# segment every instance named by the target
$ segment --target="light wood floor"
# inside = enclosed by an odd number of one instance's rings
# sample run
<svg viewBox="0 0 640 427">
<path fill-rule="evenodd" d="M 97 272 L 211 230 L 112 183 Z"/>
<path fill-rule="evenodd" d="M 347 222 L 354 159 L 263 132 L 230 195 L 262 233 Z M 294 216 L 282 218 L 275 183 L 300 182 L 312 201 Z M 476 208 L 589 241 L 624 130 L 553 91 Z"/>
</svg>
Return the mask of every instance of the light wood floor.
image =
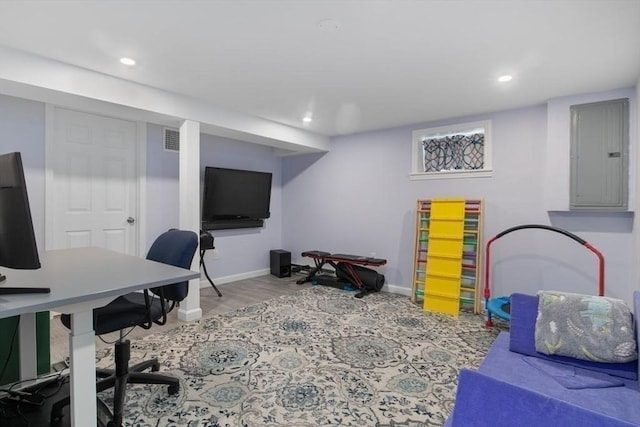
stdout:
<svg viewBox="0 0 640 427">
<path fill-rule="evenodd" d="M 222 285 L 216 285 L 223 296 L 219 298 L 211 287 L 201 288 L 201 306 L 203 313 L 203 318 L 209 317 L 277 297 L 295 292 L 312 286 L 308 283 L 299 286 L 295 283 L 299 278 L 304 277 L 302 273 L 297 273 L 288 278 L 279 278 L 269 275 L 227 283 Z M 57 317 L 51 320 L 51 362 L 53 366 L 68 358 L 68 331 Z M 127 337 L 132 341 L 145 335 L 162 333 L 163 330 L 170 329 L 183 323 L 177 317 L 177 309 L 171 312 L 167 324 L 163 326 L 154 325 L 151 329 L 147 330 L 140 328 L 135 328 Z M 118 337 L 118 333 L 103 335 L 101 338 L 110 343 L 115 341 Z M 96 338 L 96 348 L 109 347 L 113 344 L 104 343 L 100 338 Z"/>
</svg>

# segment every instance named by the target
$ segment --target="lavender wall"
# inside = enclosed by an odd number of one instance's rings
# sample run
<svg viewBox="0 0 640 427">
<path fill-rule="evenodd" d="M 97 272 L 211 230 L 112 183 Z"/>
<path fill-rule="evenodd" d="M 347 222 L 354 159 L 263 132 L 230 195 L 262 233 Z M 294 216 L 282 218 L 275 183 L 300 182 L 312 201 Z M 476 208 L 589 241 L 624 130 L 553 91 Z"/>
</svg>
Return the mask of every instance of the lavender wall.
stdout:
<svg viewBox="0 0 640 427">
<path fill-rule="evenodd" d="M 220 283 L 242 278 L 268 273 L 269 265 L 269 250 L 282 247 L 283 220 L 282 222 L 281 159 L 274 155 L 272 148 L 203 134 L 201 142 L 201 178 L 203 180 L 204 166 L 212 166 L 260 171 L 273 173 L 270 211 L 272 216 L 265 220 L 263 228 L 253 228 L 212 231 L 215 239 L 215 245 L 220 255 L 219 259 L 212 259 L 212 252 L 208 251 L 206 261 L 209 274 L 215 278 L 221 278 Z"/>
<path fill-rule="evenodd" d="M 146 232 L 147 248 L 141 252 L 146 253 L 156 237 L 171 228 L 177 228 L 179 224 L 179 206 L 178 202 L 179 192 L 179 153 L 164 150 L 164 127 L 156 125 L 147 124 L 147 160 L 146 195 L 147 203 L 146 222 Z"/>
<path fill-rule="evenodd" d="M 210 274 L 223 282 L 267 272 L 269 267 L 269 250 L 280 248 L 282 231 L 280 175 L 281 159 L 273 155 L 272 148 L 202 134 L 201 149 L 201 174 L 207 165 L 266 171 L 274 173 L 270 220 L 266 220 L 263 228 L 236 230 L 222 230 L 214 232 L 216 246 L 220 253 L 220 259 L 213 260 L 209 250 L 206 260 Z M 15 151 L 22 152 L 36 237 L 40 251 L 44 250 L 45 217 L 45 107 L 43 103 L 0 95 L 0 132 L 3 136 L 0 140 L 0 153 Z M 146 227 L 147 247 L 142 250 L 144 254 L 157 235 L 170 228 L 178 226 L 178 153 L 163 150 L 163 126 L 148 124 L 147 129 L 147 175 L 146 179 L 147 215 L 140 221 Z"/>
<path fill-rule="evenodd" d="M 275 156 L 271 148 L 229 139 L 202 134 L 200 158 L 201 164 L 201 183 L 204 177 L 204 166 L 213 166 L 269 172 L 273 173 L 273 179 L 271 201 L 271 216 L 262 228 L 218 230 L 212 232 L 219 258 L 214 260 L 212 251 L 207 252 L 205 260 L 209 274 L 217 282 L 221 283 L 266 273 L 269 267 L 269 250 L 281 248 L 282 225 L 280 176 L 281 172 L 281 159 Z M 147 236 L 150 241 L 161 232 L 178 224 L 178 153 L 163 150 L 163 127 L 149 124 L 147 128 Z"/>
<path fill-rule="evenodd" d="M 419 124 L 369 133 L 334 138 L 330 153 L 279 158 L 267 147 L 204 135 L 201 144 L 201 174 L 205 165 L 250 169 L 274 172 L 271 216 L 261 229 L 223 230 L 213 232 L 221 258 L 214 260 L 210 251 L 206 259 L 211 275 L 222 282 L 267 272 L 269 249 L 283 248 L 291 251 L 295 262 L 307 264 L 310 260 L 299 257 L 301 251 L 315 249 L 384 257 L 389 261 L 383 271 L 392 290 L 409 293 L 412 280 L 415 202 L 419 198 L 448 197 L 483 198 L 485 202 L 485 238 L 512 226 L 527 223 L 553 224 L 578 234 L 603 252 L 607 265 L 607 294 L 628 300 L 632 290 L 638 288 L 633 280 L 634 262 L 633 214 L 592 215 L 558 211 L 549 214 L 545 197 L 545 165 L 549 150 L 558 149 L 548 143 L 547 106 L 540 106 L 512 111 Z M 516 292 L 534 292 L 539 289 L 557 289 L 579 292 L 595 292 L 595 256 L 568 239 L 551 233 L 522 231 L 500 240 L 494 247 L 492 272 L 494 295 Z M 494 152 L 494 173 L 493 178 L 409 181 L 411 132 L 419 128 L 485 119 L 493 120 Z M 0 152 L 20 150 L 23 154 L 36 234 L 40 248 L 44 249 L 44 137 L 45 129 L 44 104 L 0 95 Z M 162 126 L 148 125 L 147 205 L 146 230 L 148 240 L 178 223 L 178 155 L 162 149 Z M 638 111 L 631 115 L 631 128 L 635 130 L 631 142 L 633 173 L 637 157 Z M 631 91 L 633 106 L 638 94 Z"/>
<path fill-rule="evenodd" d="M 311 260 L 299 257 L 301 251 L 313 249 L 362 255 L 374 254 L 388 260 L 387 266 L 382 269 L 391 290 L 409 294 L 412 282 L 415 210 L 416 200 L 440 197 L 482 198 L 485 202 L 484 240 L 512 226 L 533 223 L 558 225 L 577 233 L 600 249 L 607 259 L 608 295 L 630 300 L 633 287 L 630 280 L 632 239 L 631 214 L 620 214 L 596 218 L 568 213 L 560 218 L 550 218 L 544 199 L 544 163 L 546 158 L 547 118 L 546 105 L 524 109 L 425 123 L 368 133 L 332 138 L 330 153 L 323 155 L 308 155 L 283 159 L 283 166 L 283 245 L 292 252 L 295 262 L 306 264 Z M 595 257 L 575 242 L 555 233 L 533 230 L 514 233 L 498 241 L 492 249 L 492 286 L 494 296 L 517 292 L 535 292 L 540 289 L 558 289 L 573 292 L 591 293 L 596 291 L 597 275 Z M 409 181 L 412 130 L 486 119 L 492 120 L 494 175 L 490 178 Z"/>
</svg>

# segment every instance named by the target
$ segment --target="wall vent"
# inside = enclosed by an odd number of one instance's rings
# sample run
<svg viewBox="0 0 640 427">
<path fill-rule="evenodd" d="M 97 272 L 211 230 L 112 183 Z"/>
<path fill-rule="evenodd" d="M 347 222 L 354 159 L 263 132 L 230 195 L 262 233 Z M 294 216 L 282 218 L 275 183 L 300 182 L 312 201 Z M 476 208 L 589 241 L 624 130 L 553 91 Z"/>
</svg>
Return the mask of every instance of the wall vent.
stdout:
<svg viewBox="0 0 640 427">
<path fill-rule="evenodd" d="M 179 140 L 180 135 L 179 131 L 176 129 L 164 128 L 164 149 L 167 151 L 179 152 L 180 144 L 180 138 Z"/>
</svg>

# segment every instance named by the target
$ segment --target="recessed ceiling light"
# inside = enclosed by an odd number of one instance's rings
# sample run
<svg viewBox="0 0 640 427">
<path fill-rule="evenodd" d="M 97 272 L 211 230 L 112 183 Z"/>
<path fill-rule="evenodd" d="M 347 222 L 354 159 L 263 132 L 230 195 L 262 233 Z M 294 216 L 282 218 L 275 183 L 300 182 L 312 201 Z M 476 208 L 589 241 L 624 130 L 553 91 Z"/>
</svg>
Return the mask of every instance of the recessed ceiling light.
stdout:
<svg viewBox="0 0 640 427">
<path fill-rule="evenodd" d="M 136 64 L 136 61 L 133 59 L 127 57 L 123 57 L 119 59 L 121 63 L 128 66 L 132 66 Z"/>
<path fill-rule="evenodd" d="M 306 116 L 301 120 L 306 123 L 310 123 L 312 121 L 312 117 L 308 116 Z"/>
<path fill-rule="evenodd" d="M 498 78 L 499 83 L 500 82 L 508 82 L 512 80 L 513 78 L 513 76 L 511 75 L 503 75 Z"/>
<path fill-rule="evenodd" d="M 319 20 L 318 26 L 322 31 L 327 32 L 335 32 L 339 30 L 340 26 L 340 22 L 334 19 L 324 19 L 320 21 Z"/>
</svg>

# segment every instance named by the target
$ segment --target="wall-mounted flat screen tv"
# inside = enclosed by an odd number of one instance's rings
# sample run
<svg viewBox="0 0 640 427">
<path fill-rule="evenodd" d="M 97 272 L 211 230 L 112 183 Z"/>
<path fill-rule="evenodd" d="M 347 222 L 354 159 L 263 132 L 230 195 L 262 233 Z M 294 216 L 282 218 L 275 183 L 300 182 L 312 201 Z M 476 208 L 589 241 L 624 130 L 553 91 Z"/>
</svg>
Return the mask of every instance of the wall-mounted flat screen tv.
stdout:
<svg viewBox="0 0 640 427">
<path fill-rule="evenodd" d="M 202 213 L 202 222 L 222 223 L 232 221 L 240 222 L 244 220 L 262 220 L 270 217 L 270 203 L 272 179 L 272 173 L 215 167 L 205 167 Z M 238 226 L 223 226 L 211 228 L 239 228 L 244 226 L 238 223 Z M 255 226 L 262 226 L 262 221 L 258 221 Z"/>
</svg>

